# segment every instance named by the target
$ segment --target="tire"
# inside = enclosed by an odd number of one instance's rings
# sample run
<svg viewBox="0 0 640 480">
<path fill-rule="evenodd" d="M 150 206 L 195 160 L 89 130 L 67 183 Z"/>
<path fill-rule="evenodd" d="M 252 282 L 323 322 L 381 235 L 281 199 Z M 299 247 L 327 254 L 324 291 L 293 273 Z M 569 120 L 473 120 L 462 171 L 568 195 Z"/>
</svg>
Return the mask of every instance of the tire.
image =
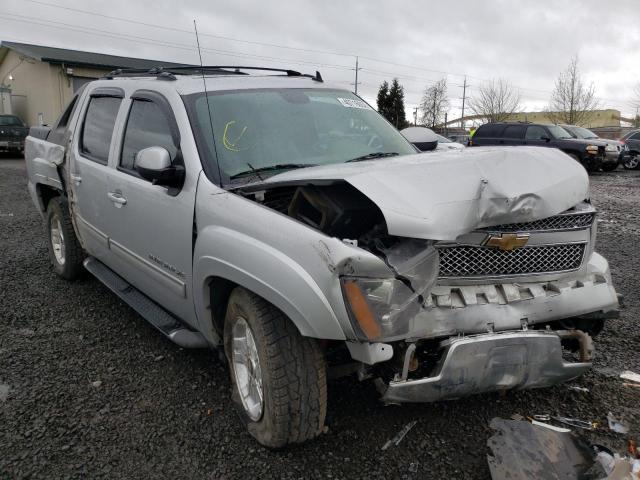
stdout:
<svg viewBox="0 0 640 480">
<path fill-rule="evenodd" d="M 84 253 L 75 233 L 69 211 L 67 200 L 63 197 L 58 196 L 52 198 L 47 205 L 46 226 L 50 259 L 56 274 L 67 280 L 74 280 L 80 277 L 83 272 L 83 265 Z"/>
<path fill-rule="evenodd" d="M 606 172 L 610 172 L 616 170 L 618 166 L 618 163 L 614 163 L 610 162 L 612 163 L 606 163 L 602 165 L 602 170 Z"/>
<path fill-rule="evenodd" d="M 250 434 L 262 445 L 271 448 L 280 448 L 292 443 L 301 443 L 320 435 L 324 426 L 327 400 L 325 363 L 323 353 L 316 339 L 301 336 L 294 324 L 281 312 L 263 299 L 241 287 L 235 287 L 230 296 L 225 319 L 224 334 L 225 353 L 228 360 L 232 387 L 232 397 Z M 249 354 L 251 341 L 249 337 L 253 338 L 254 352 L 258 362 Z M 262 395 L 257 394 L 259 385 Z M 247 393 L 243 398 L 241 390 Z"/>
<path fill-rule="evenodd" d="M 623 165 L 624 168 L 628 170 L 638 169 L 640 166 L 640 159 L 637 154 L 633 155 L 630 155 L 624 158 Z"/>
</svg>

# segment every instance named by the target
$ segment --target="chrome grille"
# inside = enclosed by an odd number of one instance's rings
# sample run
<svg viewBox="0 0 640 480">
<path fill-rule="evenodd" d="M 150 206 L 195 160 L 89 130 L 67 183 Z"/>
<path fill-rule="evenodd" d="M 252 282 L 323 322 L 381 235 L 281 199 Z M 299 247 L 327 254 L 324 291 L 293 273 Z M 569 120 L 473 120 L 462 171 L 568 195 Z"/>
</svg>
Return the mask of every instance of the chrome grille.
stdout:
<svg viewBox="0 0 640 480">
<path fill-rule="evenodd" d="M 567 214 L 554 216 L 531 222 L 500 225 L 479 229 L 479 231 L 502 232 L 508 232 L 525 231 L 529 232 L 538 231 L 551 231 L 556 230 L 579 229 L 591 227 L 595 217 L 595 212 L 587 212 L 589 213 Z"/>
<path fill-rule="evenodd" d="M 459 245 L 439 247 L 440 261 L 440 278 L 461 277 L 483 277 L 562 272 L 578 269 L 581 265 L 587 243 L 572 243 L 567 244 L 530 246 L 508 251 L 479 246 Z"/>
</svg>

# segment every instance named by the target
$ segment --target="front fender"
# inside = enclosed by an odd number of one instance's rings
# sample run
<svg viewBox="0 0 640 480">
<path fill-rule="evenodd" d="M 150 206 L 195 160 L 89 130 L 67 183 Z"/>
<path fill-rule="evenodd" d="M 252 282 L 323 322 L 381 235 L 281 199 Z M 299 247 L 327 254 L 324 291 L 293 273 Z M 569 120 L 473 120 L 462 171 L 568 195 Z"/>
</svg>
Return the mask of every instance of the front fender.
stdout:
<svg viewBox="0 0 640 480">
<path fill-rule="evenodd" d="M 199 232 L 194 253 L 194 294 L 199 321 L 203 332 L 210 332 L 212 327 L 201 323 L 210 319 L 208 281 L 212 277 L 221 277 L 244 287 L 265 299 L 279 309 L 290 318 L 303 336 L 325 339 L 343 340 L 347 337 L 326 296 L 316 282 L 303 267 L 280 251 L 254 238 L 237 231 L 217 226 L 209 226 Z"/>
</svg>

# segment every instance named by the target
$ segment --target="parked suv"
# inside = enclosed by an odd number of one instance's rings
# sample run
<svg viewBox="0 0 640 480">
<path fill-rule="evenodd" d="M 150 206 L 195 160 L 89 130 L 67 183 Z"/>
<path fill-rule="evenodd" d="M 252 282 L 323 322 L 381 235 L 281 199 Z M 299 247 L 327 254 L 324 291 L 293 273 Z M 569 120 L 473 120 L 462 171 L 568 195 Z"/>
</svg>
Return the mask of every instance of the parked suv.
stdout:
<svg viewBox="0 0 640 480">
<path fill-rule="evenodd" d="M 19 117 L 15 115 L 8 115 L 4 114 L 0 116 L 0 152 L 9 152 L 22 155 L 24 151 L 24 147 L 25 139 L 28 134 L 29 129 Z"/>
<path fill-rule="evenodd" d="M 632 130 L 623 136 L 620 141 L 626 145 L 627 149 L 621 160 L 622 165 L 627 169 L 638 169 L 640 166 L 640 130 Z"/>
<path fill-rule="evenodd" d="M 113 73 L 109 78 L 86 84 L 52 128 L 33 128 L 26 144 L 29 191 L 46 224 L 50 257 L 55 273 L 71 281 L 88 270 L 164 335 L 183 348 L 217 348 L 229 362 L 232 397 L 250 434 L 265 446 L 278 447 L 311 439 L 323 431 L 327 404 L 327 375 L 354 374 L 360 379 L 375 379 L 384 402 L 429 402 L 496 390 L 545 387 L 580 376 L 591 367 L 592 337 L 619 308 L 607 261 L 594 251 L 596 211 L 589 201 L 588 176 L 582 167 L 557 150 L 538 147 L 470 149 L 459 152 L 422 154 L 379 114 L 350 91 L 323 83 L 321 75 L 310 76 L 291 71 L 266 71 L 237 67 L 182 68 Z"/>
<path fill-rule="evenodd" d="M 476 131 L 470 142 L 470 146 L 502 145 L 507 146 L 526 145 L 558 148 L 580 163 L 589 171 L 598 171 L 604 164 L 613 162 L 605 156 L 606 142 L 599 140 L 587 140 L 575 138 L 568 132 L 558 125 L 551 125 L 515 122 L 500 122 L 481 125 Z"/>
<path fill-rule="evenodd" d="M 559 125 L 570 134 L 574 138 L 586 140 L 599 140 L 606 143 L 605 150 L 606 160 L 608 161 L 602 163 L 602 169 L 605 171 L 612 171 L 616 169 L 621 159 L 628 149 L 624 143 L 617 140 L 608 139 L 600 137 L 590 130 L 580 126 L 563 124 Z"/>
</svg>

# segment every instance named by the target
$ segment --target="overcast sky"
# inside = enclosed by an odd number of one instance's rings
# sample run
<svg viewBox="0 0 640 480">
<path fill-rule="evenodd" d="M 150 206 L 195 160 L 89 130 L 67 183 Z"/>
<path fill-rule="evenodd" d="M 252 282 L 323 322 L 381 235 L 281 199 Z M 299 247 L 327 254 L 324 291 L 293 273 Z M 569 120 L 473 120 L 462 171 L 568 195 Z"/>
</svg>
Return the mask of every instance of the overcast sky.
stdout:
<svg viewBox="0 0 640 480">
<path fill-rule="evenodd" d="M 543 109 L 547 104 L 558 73 L 565 68 L 573 55 L 578 54 L 585 79 L 594 83 L 603 107 L 617 109 L 630 116 L 636 111 L 631 105 L 632 89 L 640 80 L 640 2 L 633 0 L 543 0 L 526 1 L 498 0 L 415 1 L 345 0 L 337 1 L 283 0 L 279 1 L 237 0 L 226 2 L 206 0 L 39 0 L 1 0 L 0 39 L 112 54 L 189 63 L 198 62 L 192 19 L 197 20 L 205 64 L 255 65 L 284 67 L 309 72 L 319 69 L 325 79 L 353 89 L 355 56 L 360 56 L 359 93 L 374 105 L 379 83 L 397 76 L 404 87 L 408 114 L 418 104 L 426 86 L 446 75 L 451 106 L 449 118 L 459 117 L 464 76 L 470 86 L 466 94 L 471 97 L 484 81 L 501 77 L 518 87 L 527 110 Z"/>
</svg>

